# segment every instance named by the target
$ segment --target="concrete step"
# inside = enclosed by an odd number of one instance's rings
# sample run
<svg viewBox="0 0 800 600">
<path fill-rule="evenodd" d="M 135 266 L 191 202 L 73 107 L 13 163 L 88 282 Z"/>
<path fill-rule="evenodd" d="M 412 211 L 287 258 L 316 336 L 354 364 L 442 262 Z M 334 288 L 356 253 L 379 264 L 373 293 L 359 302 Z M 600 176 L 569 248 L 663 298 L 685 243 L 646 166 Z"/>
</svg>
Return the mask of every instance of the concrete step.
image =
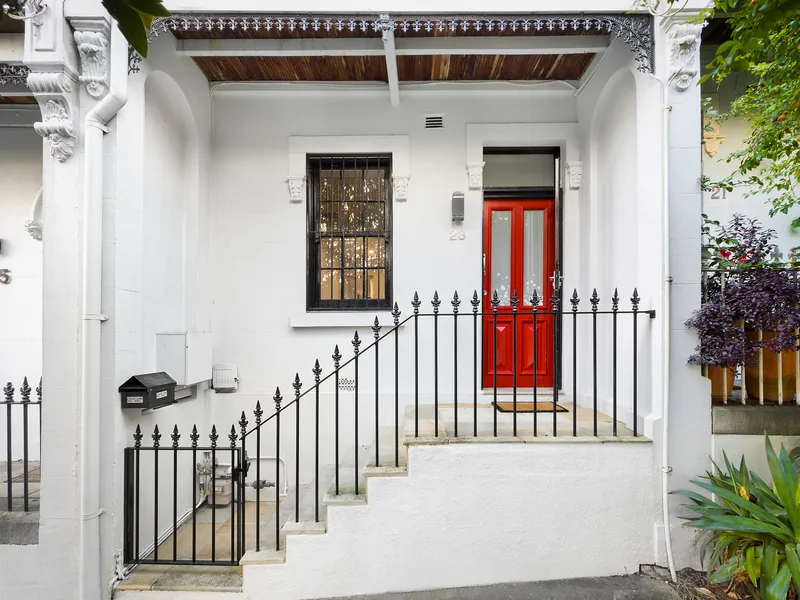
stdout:
<svg viewBox="0 0 800 600">
<path fill-rule="evenodd" d="M 283 564 L 286 560 L 286 555 L 285 550 L 276 551 L 274 548 L 270 550 L 262 550 L 257 552 L 254 550 L 247 551 L 239 562 L 240 566 L 271 564 Z"/>
</svg>

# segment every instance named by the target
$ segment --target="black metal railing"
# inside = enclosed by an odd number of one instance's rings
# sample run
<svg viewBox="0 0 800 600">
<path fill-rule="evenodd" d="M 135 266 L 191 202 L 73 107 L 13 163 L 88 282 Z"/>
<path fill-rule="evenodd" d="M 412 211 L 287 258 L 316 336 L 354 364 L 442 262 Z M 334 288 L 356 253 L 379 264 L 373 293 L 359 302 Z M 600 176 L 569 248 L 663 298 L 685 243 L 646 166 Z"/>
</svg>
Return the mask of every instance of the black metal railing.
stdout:
<svg viewBox="0 0 800 600">
<path fill-rule="evenodd" d="M 4 414 L 5 426 L 3 430 L 5 437 L 5 461 L 0 476 L 5 476 L 5 502 L 0 502 L 0 510 L 29 512 L 38 509 L 41 449 L 41 401 L 42 393 L 41 378 L 35 390 L 30 387 L 26 376 L 18 391 L 18 396 L 15 400 L 15 389 L 12 382 L 8 382 L 2 390 L 3 398 L 0 405 L 5 405 L 5 410 L 0 409 L 0 414 Z M 34 400 L 30 399 L 33 391 L 36 396 Z"/>
<path fill-rule="evenodd" d="M 638 436 L 640 397 L 640 317 L 655 318 L 655 310 L 641 310 L 638 292 L 634 289 L 628 310 L 620 308 L 620 295 L 615 291 L 606 310 L 600 310 L 600 298 L 594 290 L 584 311 L 576 290 L 569 299 L 570 310 L 562 310 L 558 292 L 545 308 L 536 293 L 522 309 L 516 292 L 510 296 L 511 307 L 501 307 L 496 291 L 484 311 L 476 291 L 470 301 L 471 311 L 460 311 L 461 301 L 456 292 L 450 302 L 452 310 L 443 314 L 438 293 L 433 295 L 431 312 L 422 312 L 419 294 L 414 295 L 411 314 L 403 318 L 396 302 L 392 314 L 392 326 L 384 330 L 376 316 L 371 329 L 373 340 L 365 346 L 357 330 L 352 338 L 352 356 L 346 360 L 337 345 L 332 353 L 333 368 L 325 377 L 318 358 L 313 362 L 313 383 L 304 390 L 299 372 L 293 377 L 293 397 L 287 402 L 278 386 L 273 396 L 275 410 L 266 419 L 260 401 L 256 403 L 252 426 L 243 410 L 237 426 L 230 426 L 230 448 L 218 449 L 216 428 L 212 427 L 210 447 L 199 448 L 197 430 L 192 431 L 192 447 L 180 447 L 178 427 L 173 430 L 173 447 L 161 447 L 159 430 L 154 430 L 152 447 L 141 446 L 142 432 L 137 428 L 134 446 L 125 450 L 125 557 L 126 563 L 235 564 L 246 550 L 282 550 L 282 529 L 286 523 L 321 522 L 322 494 L 362 494 L 362 466 L 401 467 L 405 439 L 522 436 Z M 218 456 L 230 454 L 230 507 L 229 515 L 209 506 L 209 494 L 198 497 L 200 465 L 196 453 L 205 451 L 210 464 L 203 472 L 217 478 Z M 498 319 L 512 323 L 511 414 L 500 414 L 502 386 L 498 384 Z M 518 389 L 518 327 L 523 318 L 531 319 L 531 389 Z M 197 520 L 212 522 L 211 535 L 230 542 L 230 553 L 217 553 L 220 544 L 213 540 L 210 556 L 197 555 Z M 167 504 L 158 489 L 159 455 L 173 458 L 167 473 Z M 546 361 L 553 385 L 546 389 L 538 383 L 540 352 Z M 274 512 L 262 515 L 262 488 L 274 487 Z M 445 355 L 452 354 L 452 389 L 441 385 Z M 274 481 L 262 480 L 262 460 L 275 461 Z M 289 479 L 285 461 L 294 462 L 293 476 L 294 494 L 280 494 Z M 481 320 L 491 325 L 491 345 L 482 351 Z M 570 390 L 559 389 L 564 367 L 571 367 Z M 487 387 L 481 355 L 486 365 L 492 365 L 492 385 Z M 381 424 L 393 423 L 393 435 L 381 437 Z M 572 410 L 562 407 L 561 395 L 572 394 Z M 178 454 L 190 451 L 192 459 L 181 467 Z M 314 428 L 309 430 L 311 406 L 305 397 L 313 398 Z M 375 453 L 361 450 L 365 434 Z M 530 411 L 519 413 L 519 402 L 530 402 Z M 413 328 L 413 337 L 399 335 L 403 327 Z M 164 506 L 171 507 L 171 523 L 163 515 Z M 285 421 L 294 425 L 287 442 Z M 540 407 L 539 400 L 550 397 L 549 408 Z M 321 400 L 322 393 L 332 396 L 332 405 Z M 488 407 L 480 402 L 482 396 L 492 398 Z M 152 456 L 149 466 L 143 466 L 144 455 Z M 622 411 L 630 428 L 619 422 Z M 540 326 L 549 338 L 540 341 Z M 221 529 L 215 520 L 225 517 Z M 610 417 L 600 411 L 607 405 Z M 352 448 L 345 439 L 352 435 Z M 306 472 L 313 461 L 313 473 Z M 142 493 L 151 499 L 143 503 Z"/>
</svg>

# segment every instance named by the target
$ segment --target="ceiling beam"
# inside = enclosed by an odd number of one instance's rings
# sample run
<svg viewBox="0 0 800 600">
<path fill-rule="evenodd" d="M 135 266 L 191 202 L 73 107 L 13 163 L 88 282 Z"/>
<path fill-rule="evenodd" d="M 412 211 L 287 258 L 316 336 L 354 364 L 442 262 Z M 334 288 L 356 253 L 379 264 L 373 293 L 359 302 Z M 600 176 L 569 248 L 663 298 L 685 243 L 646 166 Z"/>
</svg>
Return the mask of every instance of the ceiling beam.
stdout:
<svg viewBox="0 0 800 600">
<path fill-rule="evenodd" d="M 390 96 L 390 104 L 393 106 L 398 106 L 400 101 L 399 96 L 399 84 L 397 63 L 395 37 L 393 29 L 389 25 L 389 20 L 388 15 L 381 15 L 382 35 L 382 42 L 384 47 Z"/>
<path fill-rule="evenodd" d="M 610 37 L 605 35 L 543 36 L 499 36 L 420 38 L 394 38 L 394 33 L 390 31 L 396 56 L 446 55 L 517 55 L 592 54 L 603 53 L 609 47 Z M 193 39 L 177 40 L 176 50 L 185 56 L 200 57 L 250 56 L 255 57 L 329 56 L 384 56 L 386 52 L 386 40 L 380 40 L 376 38 L 280 39 L 225 39 L 205 40 Z"/>
</svg>

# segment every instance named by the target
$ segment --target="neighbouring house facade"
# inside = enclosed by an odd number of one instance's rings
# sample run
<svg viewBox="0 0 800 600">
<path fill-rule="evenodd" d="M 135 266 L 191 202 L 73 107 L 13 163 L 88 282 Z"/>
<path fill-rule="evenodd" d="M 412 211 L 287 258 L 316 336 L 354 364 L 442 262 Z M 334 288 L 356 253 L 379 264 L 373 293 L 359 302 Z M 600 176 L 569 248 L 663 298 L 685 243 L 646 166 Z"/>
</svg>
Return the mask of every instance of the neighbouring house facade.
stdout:
<svg viewBox="0 0 800 600">
<path fill-rule="evenodd" d="M 6 327 L 0 328 L 0 379 L 42 378 L 40 509 L 36 544 L 0 545 L 0 592 L 11 597 L 101 598 L 158 592 L 140 578 L 148 568 L 181 565 L 200 575 L 220 565 L 241 565 L 240 583 L 220 596 L 295 599 L 635 572 L 642 563 L 699 565 L 695 534 L 681 527 L 679 501 L 665 496 L 708 467 L 713 447 L 708 381 L 685 361 L 697 342 L 683 322 L 700 303 L 701 31 L 690 10 L 664 19 L 626 1 L 541 3 L 535 12 L 512 3 L 428 9 L 389 2 L 380 13 L 360 5 L 264 7 L 254 3 L 166 2 L 174 16 L 154 22 L 147 60 L 130 50 L 97 1 L 49 0 L 43 13 L 0 34 L 0 170 L 13 185 L 0 189 L 0 267 L 12 270 L 0 293 Z M 19 482 L 9 475 L 6 494 L 18 493 Z"/>
</svg>

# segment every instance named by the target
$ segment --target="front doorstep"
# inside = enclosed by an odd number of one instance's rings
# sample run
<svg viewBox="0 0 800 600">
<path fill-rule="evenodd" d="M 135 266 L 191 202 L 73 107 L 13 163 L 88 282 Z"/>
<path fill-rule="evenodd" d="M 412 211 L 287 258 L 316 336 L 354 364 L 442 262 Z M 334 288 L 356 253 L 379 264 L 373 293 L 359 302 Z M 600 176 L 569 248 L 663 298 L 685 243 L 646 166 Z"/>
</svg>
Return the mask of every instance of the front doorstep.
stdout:
<svg viewBox="0 0 800 600">
<path fill-rule="evenodd" d="M 800 406 L 793 404 L 756 406 L 729 403 L 731 404 L 712 406 L 712 434 L 717 435 L 746 435 L 795 436 L 800 434 Z"/>
</svg>

